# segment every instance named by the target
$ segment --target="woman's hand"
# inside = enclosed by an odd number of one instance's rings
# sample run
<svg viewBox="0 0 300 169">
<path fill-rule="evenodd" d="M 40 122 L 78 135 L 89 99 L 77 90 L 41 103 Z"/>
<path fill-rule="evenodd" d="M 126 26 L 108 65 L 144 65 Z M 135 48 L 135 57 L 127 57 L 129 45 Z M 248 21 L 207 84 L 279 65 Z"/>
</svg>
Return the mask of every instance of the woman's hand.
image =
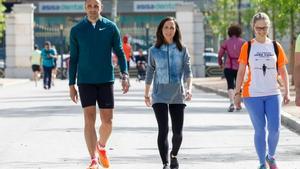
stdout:
<svg viewBox="0 0 300 169">
<path fill-rule="evenodd" d="M 287 93 L 286 92 L 283 96 L 283 103 L 284 105 L 289 104 L 290 100 L 290 95 Z"/>
<path fill-rule="evenodd" d="M 186 92 L 185 97 L 186 102 L 187 101 L 191 101 L 192 97 L 192 93 L 191 90 L 186 90 L 185 94 Z"/>
<path fill-rule="evenodd" d="M 144 96 L 144 100 L 147 107 L 151 107 L 152 103 L 151 98 L 150 96 Z"/>
</svg>

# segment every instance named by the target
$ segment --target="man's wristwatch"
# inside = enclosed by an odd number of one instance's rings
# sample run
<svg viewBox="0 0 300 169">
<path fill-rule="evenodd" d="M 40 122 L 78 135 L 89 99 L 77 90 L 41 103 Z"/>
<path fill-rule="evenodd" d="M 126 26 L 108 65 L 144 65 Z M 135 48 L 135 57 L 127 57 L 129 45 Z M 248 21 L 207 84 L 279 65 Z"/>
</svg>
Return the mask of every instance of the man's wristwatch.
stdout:
<svg viewBox="0 0 300 169">
<path fill-rule="evenodd" d="M 124 80 L 128 80 L 128 76 L 125 72 L 124 74 L 123 72 L 122 77 L 121 79 Z"/>
</svg>

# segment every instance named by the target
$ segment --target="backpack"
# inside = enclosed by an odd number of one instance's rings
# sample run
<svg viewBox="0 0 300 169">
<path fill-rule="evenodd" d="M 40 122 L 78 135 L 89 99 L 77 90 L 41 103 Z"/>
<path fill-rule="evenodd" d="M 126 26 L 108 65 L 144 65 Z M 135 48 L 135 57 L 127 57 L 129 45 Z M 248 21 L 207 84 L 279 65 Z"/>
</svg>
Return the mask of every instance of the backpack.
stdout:
<svg viewBox="0 0 300 169">
<path fill-rule="evenodd" d="M 274 39 L 273 41 L 272 41 L 275 53 L 277 59 L 276 62 L 276 67 L 278 73 L 278 52 L 279 54 L 277 43 Z M 248 43 L 247 58 L 247 64 L 249 67 L 249 58 L 251 47 L 251 41 L 246 42 Z"/>
</svg>

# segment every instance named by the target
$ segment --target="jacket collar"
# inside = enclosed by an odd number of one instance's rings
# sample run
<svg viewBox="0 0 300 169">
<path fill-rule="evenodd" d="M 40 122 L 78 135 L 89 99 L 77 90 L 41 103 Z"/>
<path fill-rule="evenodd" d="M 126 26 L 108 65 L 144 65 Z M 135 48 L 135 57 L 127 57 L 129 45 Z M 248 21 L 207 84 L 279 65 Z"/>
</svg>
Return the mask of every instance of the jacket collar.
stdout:
<svg viewBox="0 0 300 169">
<path fill-rule="evenodd" d="M 164 44 L 161 46 L 161 50 L 165 51 L 169 51 L 167 50 L 170 49 L 168 50 L 173 49 L 177 47 L 176 44 L 177 43 L 172 43 L 170 44 Z"/>
<path fill-rule="evenodd" d="M 84 22 L 87 23 L 93 24 L 89 21 L 87 16 L 84 17 Z M 96 22 L 96 24 L 99 24 L 103 19 L 103 17 L 101 15 L 100 17 Z"/>
</svg>

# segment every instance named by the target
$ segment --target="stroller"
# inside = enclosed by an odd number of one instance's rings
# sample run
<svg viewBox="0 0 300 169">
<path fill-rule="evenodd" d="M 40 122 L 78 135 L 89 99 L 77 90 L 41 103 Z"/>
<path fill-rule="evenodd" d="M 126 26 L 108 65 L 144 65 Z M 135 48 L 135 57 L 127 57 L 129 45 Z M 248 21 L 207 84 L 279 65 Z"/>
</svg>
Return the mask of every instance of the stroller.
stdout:
<svg viewBox="0 0 300 169">
<path fill-rule="evenodd" d="M 141 60 L 139 61 L 137 61 L 136 67 L 138 71 L 137 76 L 137 81 L 145 80 L 146 74 L 146 62 Z"/>
</svg>

